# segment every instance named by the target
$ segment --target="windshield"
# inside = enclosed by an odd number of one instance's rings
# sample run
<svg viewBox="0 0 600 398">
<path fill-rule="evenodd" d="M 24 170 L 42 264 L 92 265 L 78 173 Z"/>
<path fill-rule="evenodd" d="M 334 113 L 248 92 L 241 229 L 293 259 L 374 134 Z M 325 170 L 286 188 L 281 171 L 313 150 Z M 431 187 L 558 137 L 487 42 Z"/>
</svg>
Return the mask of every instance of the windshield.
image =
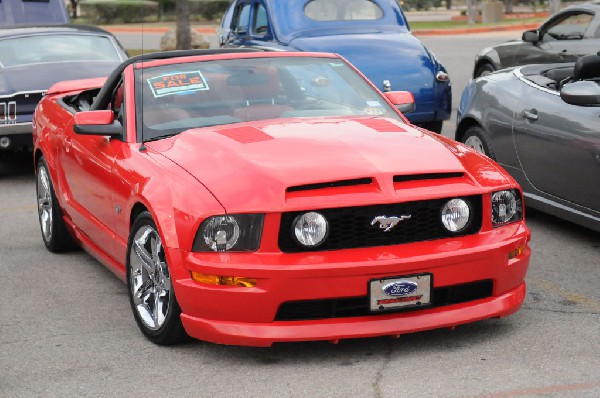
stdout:
<svg viewBox="0 0 600 398">
<path fill-rule="evenodd" d="M 34 64 L 58 62 L 93 61 L 121 62 L 120 53 L 108 37 L 91 35 L 56 34 L 54 35 L 36 35 L 4 39 L 0 39 L 0 62 L 4 68 Z"/>
<path fill-rule="evenodd" d="M 254 58 L 196 62 L 141 69 L 136 70 L 138 120 L 143 120 L 138 125 L 142 130 L 140 134 L 144 141 L 151 140 L 172 135 L 188 129 L 194 128 L 268 119 L 330 116 L 382 116 L 402 120 L 375 89 L 342 60 L 334 58 L 292 57 Z"/>
</svg>

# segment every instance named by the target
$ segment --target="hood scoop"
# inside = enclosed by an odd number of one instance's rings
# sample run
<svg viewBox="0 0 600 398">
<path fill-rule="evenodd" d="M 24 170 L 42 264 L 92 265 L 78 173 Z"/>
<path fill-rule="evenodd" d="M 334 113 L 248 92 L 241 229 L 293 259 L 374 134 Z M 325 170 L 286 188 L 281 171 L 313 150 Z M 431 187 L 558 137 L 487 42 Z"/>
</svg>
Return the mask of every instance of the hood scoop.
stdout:
<svg viewBox="0 0 600 398">
<path fill-rule="evenodd" d="M 294 192 L 315 190 L 328 188 L 343 187 L 355 186 L 360 185 L 368 185 L 373 182 L 372 178 L 359 178 L 355 179 L 352 179 L 329 182 L 301 185 L 289 187 L 285 190 L 288 192 Z"/>
<path fill-rule="evenodd" d="M 434 180 L 456 178 L 460 178 L 464 176 L 464 172 L 448 172 L 444 173 L 427 173 L 423 174 L 401 175 L 397 175 L 393 177 L 393 183 L 402 182 L 414 181 L 429 180 Z"/>
</svg>

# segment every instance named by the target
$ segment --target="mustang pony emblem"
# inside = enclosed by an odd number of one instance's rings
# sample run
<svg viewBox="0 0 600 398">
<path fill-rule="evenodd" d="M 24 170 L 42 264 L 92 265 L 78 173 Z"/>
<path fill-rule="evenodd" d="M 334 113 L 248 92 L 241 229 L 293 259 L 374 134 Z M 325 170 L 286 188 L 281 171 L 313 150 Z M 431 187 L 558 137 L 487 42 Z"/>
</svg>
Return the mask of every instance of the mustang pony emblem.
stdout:
<svg viewBox="0 0 600 398">
<path fill-rule="evenodd" d="M 371 223 L 372 226 L 379 223 L 379 228 L 384 230 L 384 232 L 387 232 L 394 228 L 398 223 L 404 220 L 410 219 L 412 215 L 402 215 L 399 217 L 394 216 L 388 217 L 384 215 L 382 216 L 378 216 L 373 219 Z"/>
</svg>

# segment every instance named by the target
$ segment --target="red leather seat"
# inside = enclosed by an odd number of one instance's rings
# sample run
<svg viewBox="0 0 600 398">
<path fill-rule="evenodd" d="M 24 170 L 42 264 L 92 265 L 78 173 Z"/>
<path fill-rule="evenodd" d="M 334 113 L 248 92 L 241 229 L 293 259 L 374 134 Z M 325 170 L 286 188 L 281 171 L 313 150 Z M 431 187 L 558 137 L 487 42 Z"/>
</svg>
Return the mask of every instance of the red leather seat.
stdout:
<svg viewBox="0 0 600 398">
<path fill-rule="evenodd" d="M 233 116 L 238 119 L 245 121 L 259 120 L 276 118 L 280 117 L 282 113 L 294 109 L 288 106 L 276 103 L 276 99 L 279 92 L 279 82 L 278 71 L 274 68 L 257 68 L 251 70 L 247 79 L 243 78 L 236 79 L 240 84 L 244 98 L 246 102 L 246 107 L 242 107 L 235 110 Z"/>
</svg>

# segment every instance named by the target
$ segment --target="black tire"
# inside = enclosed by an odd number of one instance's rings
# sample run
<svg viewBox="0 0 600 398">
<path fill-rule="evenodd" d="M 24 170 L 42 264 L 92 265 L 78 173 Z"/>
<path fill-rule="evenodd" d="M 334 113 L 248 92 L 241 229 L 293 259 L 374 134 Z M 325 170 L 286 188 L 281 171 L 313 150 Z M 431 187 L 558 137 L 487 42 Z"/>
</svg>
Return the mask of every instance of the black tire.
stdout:
<svg viewBox="0 0 600 398">
<path fill-rule="evenodd" d="M 425 122 L 417 123 L 417 125 L 425 129 L 438 134 L 441 134 L 443 123 L 443 121 L 431 121 L 429 122 Z"/>
<path fill-rule="evenodd" d="M 477 125 L 478 126 L 472 126 L 467 129 L 461 140 L 461 142 L 479 152 L 495 160 L 495 154 L 485 131 L 482 127 Z"/>
<path fill-rule="evenodd" d="M 146 211 L 137 216 L 131 229 L 127 249 L 127 283 L 129 300 L 134 317 L 141 331 L 149 340 L 158 345 L 172 345 L 188 340 L 180 318 L 181 311 L 175 296 L 169 270 L 164 253 L 162 242 L 155 223 L 150 213 Z"/>
<path fill-rule="evenodd" d="M 474 74 L 474 78 L 476 78 L 487 75 L 497 70 L 496 69 L 491 63 L 486 62 L 478 66 Z"/>
<path fill-rule="evenodd" d="M 69 232 L 63 219 L 63 214 L 57 199 L 52 183 L 45 158 L 41 157 L 38 161 L 36 167 L 36 192 L 38 200 L 38 217 L 44 243 L 48 250 L 56 253 L 71 250 L 78 247 Z"/>
</svg>

